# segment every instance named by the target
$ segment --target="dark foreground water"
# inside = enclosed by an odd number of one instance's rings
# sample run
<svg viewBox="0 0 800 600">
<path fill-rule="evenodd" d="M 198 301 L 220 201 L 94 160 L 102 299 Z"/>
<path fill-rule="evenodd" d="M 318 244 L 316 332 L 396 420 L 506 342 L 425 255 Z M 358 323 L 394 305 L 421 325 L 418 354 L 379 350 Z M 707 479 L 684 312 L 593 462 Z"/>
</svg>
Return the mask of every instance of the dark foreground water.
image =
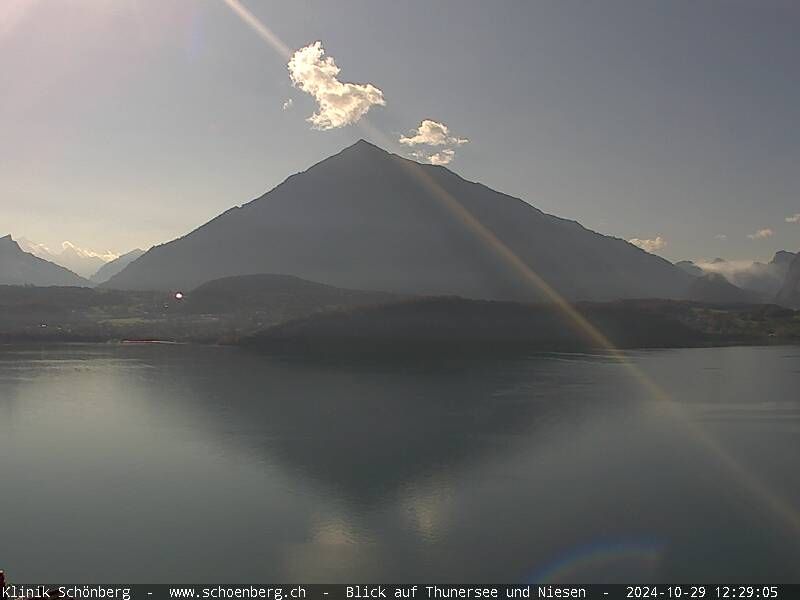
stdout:
<svg viewBox="0 0 800 600">
<path fill-rule="evenodd" d="M 521 360 L 348 364 L 278 360 L 220 348 L 87 346 L 0 346 L 0 564 L 14 581 L 137 582 L 562 582 L 800 582 L 800 349 L 780 347 L 655 351 L 630 354 L 633 362 L 667 391 L 680 410 L 664 410 L 621 364 L 600 355 L 542 355 Z"/>
</svg>

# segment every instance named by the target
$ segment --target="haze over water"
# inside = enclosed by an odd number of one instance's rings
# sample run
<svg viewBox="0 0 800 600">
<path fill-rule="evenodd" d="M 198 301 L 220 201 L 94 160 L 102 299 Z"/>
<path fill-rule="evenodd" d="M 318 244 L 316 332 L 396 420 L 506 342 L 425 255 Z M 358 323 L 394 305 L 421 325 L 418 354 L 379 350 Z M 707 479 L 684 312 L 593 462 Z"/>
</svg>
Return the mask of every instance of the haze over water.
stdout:
<svg viewBox="0 0 800 600">
<path fill-rule="evenodd" d="M 685 424 L 665 417 L 620 364 L 602 355 L 539 355 L 512 361 L 327 362 L 268 358 L 224 347 L 0 346 L 0 514 L 3 518 L 0 557 L 12 581 L 147 582 L 500 582 L 799 582 L 800 542 L 796 533 L 694 441 Z M 701 425 L 773 493 L 800 507 L 800 475 L 795 464 L 800 441 L 800 347 L 751 347 L 635 352 L 631 359 L 680 403 L 693 423 Z"/>
</svg>

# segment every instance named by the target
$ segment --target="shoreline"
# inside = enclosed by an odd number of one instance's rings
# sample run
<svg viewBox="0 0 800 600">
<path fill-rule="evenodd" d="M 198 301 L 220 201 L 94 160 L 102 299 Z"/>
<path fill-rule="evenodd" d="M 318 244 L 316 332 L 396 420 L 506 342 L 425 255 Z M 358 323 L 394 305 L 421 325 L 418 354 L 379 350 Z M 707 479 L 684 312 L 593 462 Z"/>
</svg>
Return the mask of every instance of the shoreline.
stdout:
<svg viewBox="0 0 800 600">
<path fill-rule="evenodd" d="M 488 346 L 484 340 L 458 341 L 404 340 L 400 343 L 383 340 L 335 341 L 331 340 L 311 346 L 310 342 L 283 344 L 261 344 L 248 342 L 232 343 L 202 340 L 139 340 L 104 338 L 69 337 L 9 336 L 0 334 L 0 347 L 21 344 L 34 344 L 48 346 L 80 345 L 142 347 L 183 346 L 196 347 L 239 348 L 255 354 L 295 356 L 329 354 L 357 355 L 370 353 L 391 354 L 407 354 L 413 351 L 423 355 L 435 353 L 447 356 L 475 356 L 486 355 L 521 356 L 532 353 L 562 353 L 571 354 L 589 351 L 608 352 L 605 348 L 589 345 L 538 345 L 534 343 L 494 343 Z M 712 340 L 707 343 L 683 344 L 671 344 L 623 345 L 615 348 L 625 351 L 700 349 L 746 347 L 800 347 L 800 340 L 788 338 L 775 338 L 771 340 L 748 340 L 744 339 Z"/>
</svg>

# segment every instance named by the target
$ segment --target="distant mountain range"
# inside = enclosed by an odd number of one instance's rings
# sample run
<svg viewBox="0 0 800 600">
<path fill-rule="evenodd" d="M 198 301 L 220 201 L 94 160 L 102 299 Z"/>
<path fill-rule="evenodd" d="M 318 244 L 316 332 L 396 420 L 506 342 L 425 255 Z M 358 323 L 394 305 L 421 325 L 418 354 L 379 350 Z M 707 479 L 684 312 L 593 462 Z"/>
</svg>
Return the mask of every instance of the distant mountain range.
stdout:
<svg viewBox="0 0 800 600">
<path fill-rule="evenodd" d="M 707 274 L 719 274 L 732 284 L 742 289 L 755 294 L 763 301 L 772 302 L 784 286 L 789 271 L 789 267 L 799 254 L 783 250 L 777 252 L 769 263 L 729 261 L 722 258 L 716 258 L 711 261 L 703 263 L 695 263 L 691 261 L 683 261 L 676 263 L 677 267 L 694 276 L 703 276 Z"/>
<path fill-rule="evenodd" d="M 190 290 L 210 280 L 228 276 L 262 273 L 287 274 L 341 287 L 409 294 L 452 294 L 472 298 L 516 300 L 547 300 L 509 261 L 509 253 L 570 300 L 606 300 L 649 297 L 688 298 L 693 278 L 667 261 L 621 240 L 592 232 L 576 222 L 548 215 L 523 201 L 465 180 L 444 167 L 424 165 L 399 157 L 362 140 L 305 171 L 292 176 L 276 188 L 248 204 L 231 209 L 182 238 L 153 248 L 103 285 L 120 289 Z"/>
<path fill-rule="evenodd" d="M 5 285 L 65 286 L 88 286 L 89 282 L 73 272 L 65 268 L 23 251 L 17 242 L 9 235 L 0 238 L 0 284 Z"/>
<path fill-rule="evenodd" d="M 23 250 L 38 257 L 68 269 L 84 278 L 89 278 L 105 265 L 109 257 L 104 257 L 92 252 L 87 251 L 65 242 L 60 252 L 55 252 L 46 246 L 21 237 L 18 243 Z"/>
<path fill-rule="evenodd" d="M 116 255 L 110 253 L 100 254 L 77 247 L 72 244 L 65 242 L 60 252 L 55 252 L 43 244 L 33 242 L 25 238 L 19 238 L 18 243 L 23 251 L 60 266 L 68 269 L 95 284 L 103 283 L 119 272 L 132 262 L 144 254 L 143 250 L 137 249 L 115 258 Z"/>
</svg>

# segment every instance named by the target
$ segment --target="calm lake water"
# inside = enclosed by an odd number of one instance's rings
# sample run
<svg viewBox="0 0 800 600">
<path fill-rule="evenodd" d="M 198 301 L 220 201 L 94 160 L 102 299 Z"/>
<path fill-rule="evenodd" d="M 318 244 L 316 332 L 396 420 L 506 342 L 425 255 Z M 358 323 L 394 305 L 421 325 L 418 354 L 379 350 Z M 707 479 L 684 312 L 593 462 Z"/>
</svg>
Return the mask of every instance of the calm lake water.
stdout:
<svg viewBox="0 0 800 600">
<path fill-rule="evenodd" d="M 800 347 L 732 348 L 636 352 L 629 355 L 637 367 L 670 394 L 668 406 L 656 401 L 623 364 L 602 355 L 540 355 L 518 360 L 356 364 L 280 360 L 224 348 L 85 346 L 0 346 L 0 565 L 14 581 L 143 582 L 604 582 L 800 582 Z"/>
</svg>

